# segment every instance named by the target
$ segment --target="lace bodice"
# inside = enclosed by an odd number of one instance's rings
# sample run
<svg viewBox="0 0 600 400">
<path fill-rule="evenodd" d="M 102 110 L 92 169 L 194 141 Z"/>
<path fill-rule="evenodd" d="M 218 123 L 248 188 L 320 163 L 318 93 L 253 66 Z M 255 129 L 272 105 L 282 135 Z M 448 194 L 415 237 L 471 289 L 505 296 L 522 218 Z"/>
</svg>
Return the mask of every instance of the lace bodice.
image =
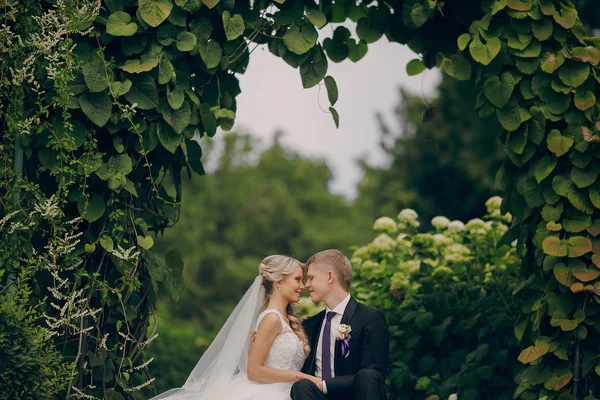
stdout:
<svg viewBox="0 0 600 400">
<path fill-rule="evenodd" d="M 301 341 L 291 328 L 285 321 L 279 311 L 274 309 L 267 309 L 260 314 L 257 319 L 257 329 L 264 316 L 270 313 L 276 314 L 279 318 L 282 324 L 282 333 L 277 336 L 271 347 L 268 355 L 265 361 L 264 366 L 277 369 L 299 371 L 302 369 L 305 359 L 305 355 Z"/>
</svg>

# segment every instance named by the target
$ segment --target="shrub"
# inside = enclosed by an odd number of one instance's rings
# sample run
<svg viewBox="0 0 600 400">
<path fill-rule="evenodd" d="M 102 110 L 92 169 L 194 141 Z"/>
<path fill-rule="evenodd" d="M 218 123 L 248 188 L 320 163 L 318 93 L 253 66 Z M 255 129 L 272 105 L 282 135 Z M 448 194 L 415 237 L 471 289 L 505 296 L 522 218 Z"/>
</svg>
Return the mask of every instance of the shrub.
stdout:
<svg viewBox="0 0 600 400">
<path fill-rule="evenodd" d="M 357 299 L 386 312 L 390 333 L 390 359 L 388 379 L 397 399 L 424 399 L 433 400 L 457 394 L 460 400 L 491 399 L 511 399 L 514 391 L 513 377 L 524 367 L 517 361 L 518 349 L 513 329 L 518 310 L 511 302 L 511 294 L 518 280 L 519 261 L 513 244 L 501 243 L 502 234 L 507 230 L 506 223 L 512 216 L 500 214 L 500 198 L 494 197 L 487 202 L 488 213 L 481 219 L 473 219 L 465 224 L 459 221 L 451 221 L 444 217 L 437 217 L 432 220 L 433 231 L 418 233 L 418 215 L 412 210 L 401 210 L 395 226 L 387 216 L 375 222 L 374 229 L 379 233 L 372 242 L 355 250 L 352 259 L 354 274 L 351 290 Z"/>
<path fill-rule="evenodd" d="M 31 290 L 27 285 L 28 279 L 26 275 L 22 274 L 17 281 L 13 291 L 8 293 L 0 291 L 0 347 L 0 399 L 48 399 L 54 394 L 66 386 L 70 376 L 70 365 L 63 360 L 61 353 L 55 348 L 50 331 L 36 323 L 38 317 L 36 308 L 29 305 Z"/>
</svg>

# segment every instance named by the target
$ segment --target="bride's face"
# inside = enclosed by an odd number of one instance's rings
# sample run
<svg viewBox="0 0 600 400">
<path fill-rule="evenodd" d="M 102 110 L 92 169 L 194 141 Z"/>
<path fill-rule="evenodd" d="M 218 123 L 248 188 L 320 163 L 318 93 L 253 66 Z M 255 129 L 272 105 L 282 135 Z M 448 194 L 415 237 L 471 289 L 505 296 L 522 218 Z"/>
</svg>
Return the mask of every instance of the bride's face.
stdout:
<svg viewBox="0 0 600 400">
<path fill-rule="evenodd" d="M 302 267 L 298 267 L 294 273 L 288 275 L 283 279 L 281 280 L 279 284 L 281 288 L 280 294 L 289 302 L 298 302 L 302 294 L 304 287 L 303 280 L 304 276 Z"/>
</svg>

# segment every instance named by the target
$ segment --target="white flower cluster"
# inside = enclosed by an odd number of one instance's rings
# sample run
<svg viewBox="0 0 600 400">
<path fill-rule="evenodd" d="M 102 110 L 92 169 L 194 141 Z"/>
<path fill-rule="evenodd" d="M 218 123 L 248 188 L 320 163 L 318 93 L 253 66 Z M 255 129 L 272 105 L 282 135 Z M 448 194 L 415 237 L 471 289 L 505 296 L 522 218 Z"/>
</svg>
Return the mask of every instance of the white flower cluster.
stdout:
<svg viewBox="0 0 600 400">
<path fill-rule="evenodd" d="M 376 251 L 389 251 L 393 249 L 397 245 L 396 241 L 386 234 L 382 233 L 373 240 L 368 246 L 369 250 Z"/>
<path fill-rule="evenodd" d="M 437 216 L 432 219 L 431 223 L 436 229 L 440 230 L 448 228 L 449 225 L 451 221 L 447 218 L 443 216 Z"/>
<path fill-rule="evenodd" d="M 403 210 L 398 214 L 397 218 L 399 221 L 398 227 L 401 229 L 413 228 L 417 228 L 420 226 L 420 222 L 418 222 L 418 214 L 413 210 L 408 208 Z"/>
<path fill-rule="evenodd" d="M 126 261 L 130 261 L 137 262 L 138 259 L 140 254 L 140 251 L 133 251 L 137 249 L 137 248 L 138 247 L 134 246 L 126 250 L 124 250 L 119 244 L 117 249 L 113 249 L 112 254 L 118 258 L 123 260 Z"/>
<path fill-rule="evenodd" d="M 387 217 L 380 217 L 374 222 L 373 229 L 376 231 L 383 231 L 391 234 L 396 232 L 398 231 L 398 227 L 396 222 L 391 218 Z"/>
</svg>

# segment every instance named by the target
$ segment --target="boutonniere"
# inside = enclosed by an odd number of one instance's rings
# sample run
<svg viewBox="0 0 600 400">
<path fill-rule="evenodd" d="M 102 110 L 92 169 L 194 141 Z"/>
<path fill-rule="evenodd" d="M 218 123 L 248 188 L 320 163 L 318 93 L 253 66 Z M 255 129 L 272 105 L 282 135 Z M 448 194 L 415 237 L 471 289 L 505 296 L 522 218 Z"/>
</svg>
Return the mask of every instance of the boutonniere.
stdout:
<svg viewBox="0 0 600 400">
<path fill-rule="evenodd" d="M 350 325 L 340 324 L 338 327 L 338 336 L 335 338 L 343 343 L 342 344 L 341 352 L 345 359 L 349 356 L 350 352 L 349 340 L 351 339 L 351 335 L 352 329 Z"/>
</svg>

